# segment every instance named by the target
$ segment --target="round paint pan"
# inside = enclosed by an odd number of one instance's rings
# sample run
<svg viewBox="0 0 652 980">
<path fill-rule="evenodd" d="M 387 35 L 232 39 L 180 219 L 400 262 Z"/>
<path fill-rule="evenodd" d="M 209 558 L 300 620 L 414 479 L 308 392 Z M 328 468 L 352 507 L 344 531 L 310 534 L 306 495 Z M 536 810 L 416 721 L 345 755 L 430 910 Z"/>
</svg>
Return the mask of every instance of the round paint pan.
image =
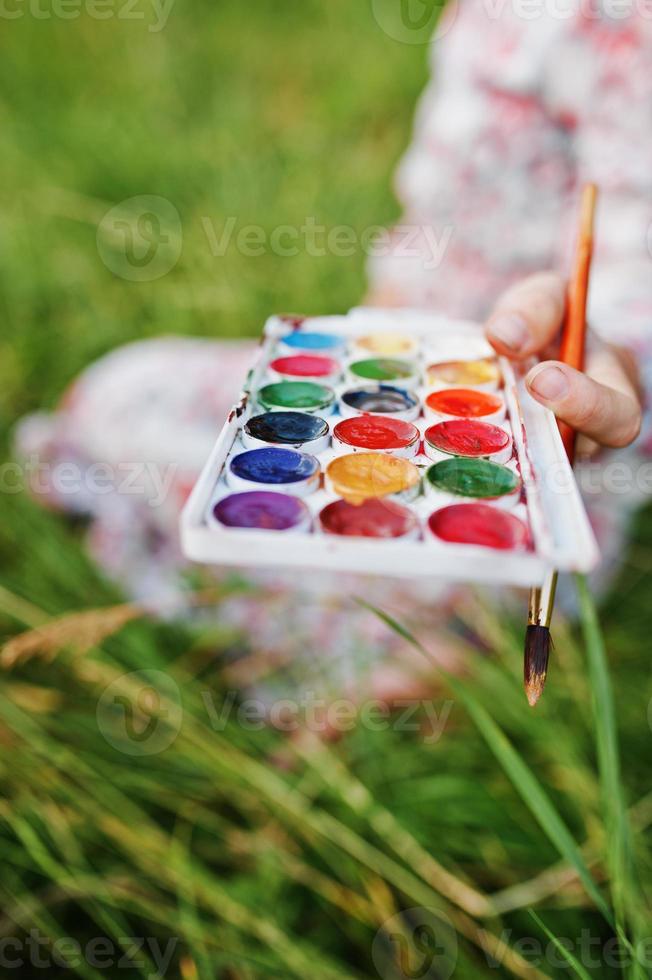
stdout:
<svg viewBox="0 0 652 980">
<path fill-rule="evenodd" d="M 297 497 L 282 493 L 266 491 L 248 491 L 228 495 L 216 503 L 212 510 L 212 520 L 223 528 L 237 529 L 291 532 L 305 532 L 311 529 L 311 515 L 305 503 Z"/>
<path fill-rule="evenodd" d="M 494 463 L 484 459 L 459 458 L 455 457 L 434 464 L 427 469 L 425 476 L 425 482 L 428 492 L 436 498 L 441 506 L 451 503 L 466 501 L 481 501 L 509 509 L 520 501 L 521 481 L 517 474 L 506 466 Z"/>
<path fill-rule="evenodd" d="M 302 412 L 290 412 L 278 411 L 265 413 L 250 418 L 245 424 L 242 430 L 242 441 L 246 448 L 253 449 L 271 446 L 299 449 L 312 454 L 319 454 L 330 446 L 330 433 L 328 423 L 320 417 Z"/>
<path fill-rule="evenodd" d="M 429 427 L 424 434 L 424 451 L 429 458 L 436 461 L 452 457 L 487 459 L 497 463 L 505 463 L 511 460 L 513 449 L 511 436 L 501 427 L 474 419 L 455 419 L 437 423 Z"/>
<path fill-rule="evenodd" d="M 376 385 L 349 389 L 342 394 L 339 400 L 339 407 L 342 417 L 350 417 L 367 414 L 381 415 L 413 422 L 420 415 L 420 407 L 419 402 L 413 394 L 398 387 L 387 385 Z"/>
<path fill-rule="evenodd" d="M 348 378 L 354 384 L 374 383 L 383 384 L 396 384 L 402 387 L 408 388 L 416 386 L 419 382 L 418 368 L 411 361 L 395 358 L 381 358 L 368 358 L 352 362 L 348 367 Z"/>
<path fill-rule="evenodd" d="M 457 418 L 471 418 L 494 423 L 502 421 L 505 417 L 506 411 L 504 401 L 500 395 L 467 388 L 449 388 L 432 392 L 425 398 L 425 415 L 435 421 L 440 421 Z"/>
<path fill-rule="evenodd" d="M 330 357 L 304 353 L 276 358 L 268 366 L 268 375 L 272 380 L 309 381 L 331 385 L 337 383 L 341 375 L 341 370 L 338 361 Z"/>
<path fill-rule="evenodd" d="M 259 390 L 256 397 L 258 403 L 264 411 L 301 411 L 319 415 L 328 414 L 332 411 L 335 401 L 335 395 L 332 389 L 327 386 L 304 381 L 282 381 L 266 385 Z"/>
<path fill-rule="evenodd" d="M 420 474 L 416 466 L 408 460 L 380 453 L 359 452 L 336 457 L 328 464 L 325 477 L 327 489 L 336 495 L 354 504 L 360 504 L 365 500 L 375 498 L 392 497 L 401 502 L 409 502 L 415 499 L 420 490 Z"/>
<path fill-rule="evenodd" d="M 335 536 L 378 539 L 403 539 L 416 540 L 419 536 L 419 521 L 411 510 L 389 500 L 369 499 L 357 505 L 342 499 L 329 503 L 319 514 L 319 526 L 323 533 Z"/>
<path fill-rule="evenodd" d="M 420 432 L 413 423 L 398 419 L 376 415 L 361 415 L 341 420 L 333 430 L 333 448 L 353 452 L 365 451 L 372 452 L 384 452 L 396 457 L 411 458 L 418 453 L 420 446 Z"/>
<path fill-rule="evenodd" d="M 412 359 L 418 355 L 418 342 L 415 338 L 394 332 L 378 332 L 357 338 L 355 342 L 355 350 L 361 357 L 400 358 Z"/>
<path fill-rule="evenodd" d="M 426 383 L 434 389 L 461 388 L 470 388 L 486 391 L 496 391 L 500 386 L 501 377 L 497 361 L 491 358 L 484 358 L 476 360 L 458 360 L 433 363 L 426 369 Z"/>
<path fill-rule="evenodd" d="M 278 344 L 279 355 L 311 354 L 338 357 L 344 353 L 346 346 L 345 338 L 322 332 L 296 330 L 282 338 Z"/>
<path fill-rule="evenodd" d="M 226 476 L 227 482 L 232 489 L 241 490 L 269 489 L 301 497 L 306 496 L 318 488 L 320 477 L 319 461 L 311 455 L 293 450 L 275 447 L 249 450 L 232 457 L 228 464 Z"/>
<path fill-rule="evenodd" d="M 428 521 L 428 528 L 431 535 L 439 541 L 449 543 L 481 547 L 504 551 L 522 551 L 528 548 L 530 539 L 528 528 L 518 517 L 482 503 L 462 503 L 440 508 L 431 515 Z"/>
</svg>

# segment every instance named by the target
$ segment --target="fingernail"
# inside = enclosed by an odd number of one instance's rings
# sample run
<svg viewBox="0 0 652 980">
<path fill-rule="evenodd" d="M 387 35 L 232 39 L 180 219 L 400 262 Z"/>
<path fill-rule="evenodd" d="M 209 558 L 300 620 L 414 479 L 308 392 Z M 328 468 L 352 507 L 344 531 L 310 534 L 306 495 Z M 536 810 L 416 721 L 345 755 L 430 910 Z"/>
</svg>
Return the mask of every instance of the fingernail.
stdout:
<svg viewBox="0 0 652 980">
<path fill-rule="evenodd" d="M 520 352 L 530 343 L 530 332 L 526 320 L 518 314 L 501 314 L 491 320 L 488 326 L 488 333 L 511 351 Z"/>
<path fill-rule="evenodd" d="M 568 394 L 569 388 L 568 380 L 564 372 L 556 367 L 552 366 L 539 370 L 528 382 L 528 386 L 538 395 L 546 400 L 554 402 L 562 400 Z"/>
</svg>

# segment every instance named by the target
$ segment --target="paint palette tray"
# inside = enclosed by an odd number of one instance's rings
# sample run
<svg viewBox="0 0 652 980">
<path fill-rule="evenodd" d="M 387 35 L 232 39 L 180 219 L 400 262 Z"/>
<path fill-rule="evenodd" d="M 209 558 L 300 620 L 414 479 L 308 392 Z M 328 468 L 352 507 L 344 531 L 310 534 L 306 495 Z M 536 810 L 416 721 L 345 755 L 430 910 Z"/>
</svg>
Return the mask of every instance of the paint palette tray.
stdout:
<svg viewBox="0 0 652 980">
<path fill-rule="evenodd" d="M 223 565 L 325 569 L 390 576 L 533 586 L 542 583 L 548 570 L 589 572 L 598 562 L 599 552 L 552 414 L 529 396 L 520 373 L 506 360 L 495 356 L 478 324 L 414 310 L 359 309 L 342 316 L 310 317 L 273 316 L 265 326 L 259 353 L 239 402 L 232 409 L 183 512 L 181 530 L 184 553 L 193 561 Z"/>
</svg>

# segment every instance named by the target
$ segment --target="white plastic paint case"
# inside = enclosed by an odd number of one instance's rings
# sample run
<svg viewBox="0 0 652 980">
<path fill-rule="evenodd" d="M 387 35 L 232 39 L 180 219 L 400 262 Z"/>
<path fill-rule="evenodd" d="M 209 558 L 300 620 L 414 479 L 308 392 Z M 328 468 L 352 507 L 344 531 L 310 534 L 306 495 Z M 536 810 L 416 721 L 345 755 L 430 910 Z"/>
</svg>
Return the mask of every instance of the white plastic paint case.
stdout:
<svg viewBox="0 0 652 980">
<path fill-rule="evenodd" d="M 422 493 L 410 506 L 420 521 L 419 540 L 340 537 L 319 532 L 319 512 L 336 497 L 323 487 L 303 498 L 311 511 L 313 531 L 287 537 L 284 532 L 221 528 L 211 517 L 212 504 L 227 491 L 224 478 L 225 465 L 230 455 L 243 450 L 239 432 L 248 417 L 260 412 L 252 395 L 261 385 L 269 362 L 279 350 L 279 341 L 294 327 L 276 316 L 267 322 L 258 358 L 239 403 L 233 407 L 181 516 L 181 533 L 184 552 L 195 561 L 221 565 L 323 569 L 395 577 L 510 584 L 525 587 L 540 584 L 549 570 L 588 572 L 596 566 L 600 555 L 552 414 L 532 399 L 508 362 L 500 358 L 507 417 L 514 443 L 515 459 L 523 484 L 526 502 L 515 509 L 528 523 L 534 547 L 528 551 L 506 551 L 441 541 L 427 531 L 427 519 L 436 507 L 431 495 Z M 344 363 L 360 358 L 356 338 L 377 333 L 402 333 L 420 340 L 420 366 L 456 359 L 475 359 L 492 355 L 478 325 L 420 311 L 355 309 L 345 316 L 307 318 L 299 329 L 330 333 L 347 340 L 348 350 Z M 332 447 L 318 455 L 322 472 L 331 458 L 343 451 Z M 421 454 L 412 460 L 424 470 L 434 462 Z M 434 422 L 421 416 L 415 423 L 422 432 Z M 342 416 L 317 412 L 333 426 Z M 432 389 L 425 386 L 410 390 L 421 399 Z M 344 382 L 334 389 L 338 400 L 349 385 Z"/>
</svg>

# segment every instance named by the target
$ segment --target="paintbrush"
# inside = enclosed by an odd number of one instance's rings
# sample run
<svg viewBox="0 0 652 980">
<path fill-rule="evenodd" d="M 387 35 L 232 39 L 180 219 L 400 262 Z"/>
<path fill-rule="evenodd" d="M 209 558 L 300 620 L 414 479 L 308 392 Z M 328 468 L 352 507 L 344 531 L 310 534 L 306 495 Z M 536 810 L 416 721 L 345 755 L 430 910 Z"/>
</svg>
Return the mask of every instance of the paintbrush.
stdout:
<svg viewBox="0 0 652 980">
<path fill-rule="evenodd" d="M 565 318 L 562 333 L 559 360 L 578 370 L 583 370 L 586 334 L 586 310 L 593 246 L 593 233 L 597 194 L 596 185 L 589 184 L 584 187 L 582 195 L 579 231 L 574 266 L 569 288 Z M 557 571 L 551 571 L 542 586 L 531 589 L 524 653 L 524 684 L 529 706 L 534 707 L 542 695 L 546 680 L 551 643 L 550 627 L 557 583 Z M 559 429 L 565 450 L 572 466 L 574 460 L 575 432 L 569 424 L 559 421 Z"/>
</svg>

